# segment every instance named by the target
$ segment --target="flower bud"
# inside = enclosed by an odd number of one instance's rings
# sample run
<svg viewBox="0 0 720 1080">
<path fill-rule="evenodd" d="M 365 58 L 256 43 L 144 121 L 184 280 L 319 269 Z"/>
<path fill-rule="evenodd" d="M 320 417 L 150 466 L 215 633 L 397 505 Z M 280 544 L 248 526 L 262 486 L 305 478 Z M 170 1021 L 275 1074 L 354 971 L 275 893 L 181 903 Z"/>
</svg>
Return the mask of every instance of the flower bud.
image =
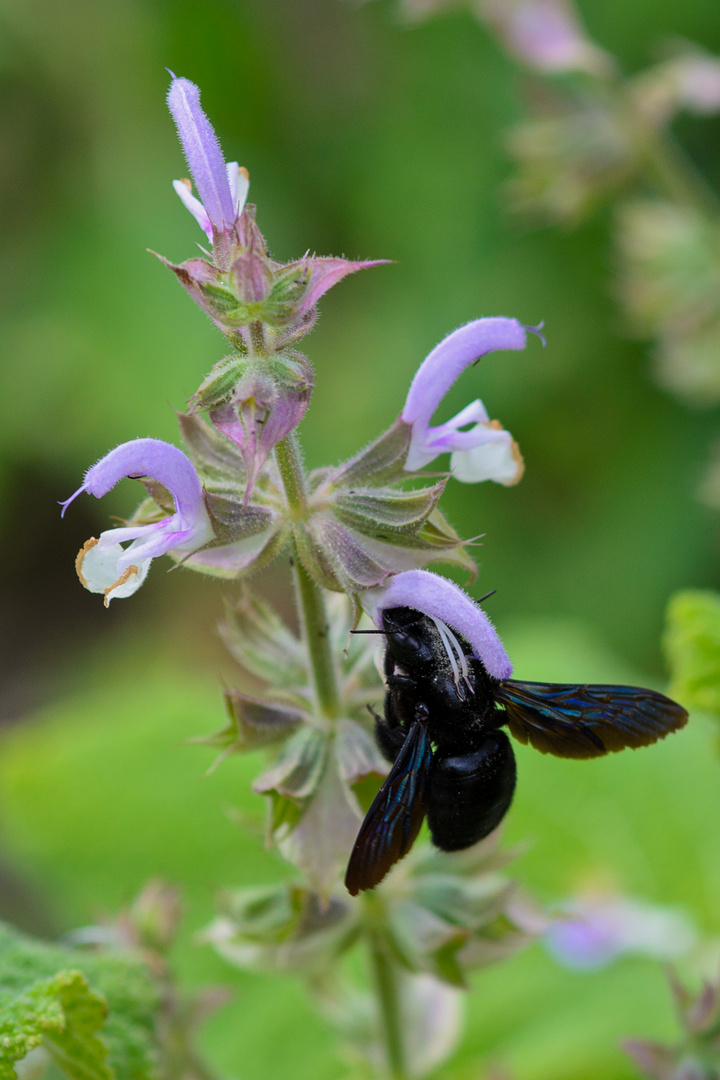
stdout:
<svg viewBox="0 0 720 1080">
<path fill-rule="evenodd" d="M 129 918 L 141 947 L 161 953 L 166 952 L 174 941 L 181 915 L 180 893 L 178 887 L 154 878 L 147 884 L 131 906 L 129 913 Z"/>
<path fill-rule="evenodd" d="M 255 253 L 248 251 L 239 256 L 233 263 L 230 270 L 230 278 L 237 298 L 240 304 L 250 307 L 254 305 L 262 305 L 270 293 L 273 283 L 273 275 L 267 260 Z"/>
<path fill-rule="evenodd" d="M 300 353 L 288 351 L 263 362 L 248 362 L 226 401 L 210 411 L 210 418 L 215 427 L 238 447 L 242 455 L 247 475 L 246 500 L 250 494 L 258 475 L 274 446 L 297 426 L 305 414 L 313 387 L 313 370 L 308 360 Z"/>
</svg>

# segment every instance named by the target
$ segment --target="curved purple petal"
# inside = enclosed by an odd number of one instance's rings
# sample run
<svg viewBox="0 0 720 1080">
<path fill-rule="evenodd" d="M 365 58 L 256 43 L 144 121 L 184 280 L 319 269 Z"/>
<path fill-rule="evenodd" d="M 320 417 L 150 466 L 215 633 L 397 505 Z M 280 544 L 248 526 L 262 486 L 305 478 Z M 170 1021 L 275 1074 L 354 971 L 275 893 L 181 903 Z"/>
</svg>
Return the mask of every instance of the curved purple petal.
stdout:
<svg viewBox="0 0 720 1080">
<path fill-rule="evenodd" d="M 87 471 L 83 486 L 79 491 L 86 490 L 99 499 L 124 478 L 152 478 L 165 486 L 172 495 L 176 506 L 176 515 L 185 523 L 191 524 L 206 514 L 202 494 L 202 487 L 196 471 L 189 458 L 175 446 L 158 439 L 144 438 L 123 443 L 110 452 Z"/>
<path fill-rule="evenodd" d="M 466 367 L 490 351 L 501 349 L 521 350 L 526 346 L 526 328 L 515 319 L 500 317 L 490 317 L 476 320 L 458 329 L 445 338 L 424 360 L 413 379 L 402 414 L 402 419 L 411 424 L 427 426 L 440 401 Z"/>
<path fill-rule="evenodd" d="M 213 225 L 220 231 L 232 228 L 236 219 L 236 211 L 223 156 L 217 137 L 200 104 L 200 90 L 195 84 L 184 78 L 173 77 L 167 98 L 168 105 L 176 125 L 189 167 L 203 205 Z"/>
<path fill-rule="evenodd" d="M 460 588 L 445 578 L 426 570 L 410 570 L 393 576 L 387 585 L 368 590 L 358 596 L 364 608 L 378 626 L 382 626 L 382 611 L 395 607 L 408 607 L 441 620 L 465 638 L 471 645 L 475 654 L 483 663 L 490 675 L 501 680 L 508 679 L 512 673 L 512 664 L 496 631 L 484 611 Z"/>
<path fill-rule="evenodd" d="M 407 396 L 401 419 L 412 427 L 410 443 L 404 467 L 408 471 L 416 471 L 428 464 L 441 452 L 471 451 L 483 444 L 507 438 L 498 423 L 490 420 L 482 402 L 477 399 L 444 425 L 430 427 L 430 421 L 443 396 L 466 367 L 490 351 L 501 349 L 519 350 L 525 348 L 527 332 L 537 333 L 544 345 L 541 327 L 527 327 L 510 318 L 495 317 L 476 320 L 450 334 L 429 354 L 416 373 Z M 459 430 L 472 422 L 475 426 L 469 431 Z"/>
</svg>

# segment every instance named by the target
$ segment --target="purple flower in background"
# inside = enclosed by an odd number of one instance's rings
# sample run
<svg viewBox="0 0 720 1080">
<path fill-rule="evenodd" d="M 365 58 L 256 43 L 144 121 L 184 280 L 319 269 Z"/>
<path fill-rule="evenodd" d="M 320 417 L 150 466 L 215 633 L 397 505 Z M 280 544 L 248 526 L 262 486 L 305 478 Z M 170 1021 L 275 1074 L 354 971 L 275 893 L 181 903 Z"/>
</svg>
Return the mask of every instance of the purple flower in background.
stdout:
<svg viewBox="0 0 720 1080">
<path fill-rule="evenodd" d="M 558 72 L 582 70 L 595 75 L 604 75 L 613 71 L 613 64 L 610 56 L 590 41 L 583 29 L 573 5 L 567 0 L 482 0 L 479 8 L 480 14 L 498 33 L 512 52 L 527 64 L 544 72 Z"/>
<path fill-rule="evenodd" d="M 587 896 L 564 905 L 563 914 L 551 926 L 545 939 L 551 953 L 566 967 L 581 969 L 593 969 L 605 966 L 622 954 L 632 953 L 666 961 L 673 960 L 686 953 L 695 945 L 697 936 L 693 924 L 683 912 L 637 900 L 614 896 Z"/>
<path fill-rule="evenodd" d="M 496 631 L 484 611 L 458 586 L 441 576 L 425 570 L 409 570 L 393 576 L 386 585 L 371 589 L 358 595 L 362 605 L 377 626 L 382 627 L 382 615 L 385 610 L 397 607 L 408 607 L 419 611 L 433 619 L 444 641 L 448 628 L 462 635 L 472 647 L 475 654 L 483 663 L 489 674 L 498 679 L 508 679 L 512 673 L 512 664 Z M 453 648 L 448 648 L 448 656 L 452 655 Z"/>
<path fill-rule="evenodd" d="M 448 422 L 437 427 L 430 427 L 430 421 L 441 400 L 464 369 L 489 352 L 500 349 L 525 349 L 527 330 L 539 333 L 539 328 L 524 327 L 515 319 L 498 317 L 478 319 L 451 333 L 432 351 L 421 365 L 412 383 L 400 418 L 413 428 L 405 470 L 414 471 L 422 468 L 440 454 L 451 452 L 451 474 L 461 482 L 471 483 L 491 479 L 506 485 L 517 483 L 522 476 L 524 465 L 517 445 L 510 434 L 496 421 L 491 421 L 482 401 L 475 400 Z M 471 424 L 470 430 L 460 430 Z"/>
<path fill-rule="evenodd" d="M 76 566 L 81 582 L 89 591 L 104 594 L 106 608 L 111 599 L 130 596 L 143 584 L 153 558 L 171 552 L 192 553 L 213 539 L 214 534 L 204 502 L 202 486 L 194 467 L 186 455 L 176 447 L 161 440 L 146 437 L 119 445 L 88 470 L 83 485 L 63 505 L 62 515 L 77 496 L 86 491 L 100 499 L 123 478 L 152 478 L 166 488 L 175 502 L 175 513 L 155 523 L 107 530 L 99 538 L 88 540 L 79 554 Z M 129 547 L 121 546 L 130 540 Z"/>
<path fill-rule="evenodd" d="M 167 99 L 200 199 L 193 196 L 190 183 L 185 180 L 173 181 L 174 189 L 212 241 L 215 234 L 232 230 L 244 207 L 249 187 L 248 173 L 235 162 L 225 163 L 217 137 L 200 104 L 199 88 L 189 80 L 173 76 Z"/>
</svg>

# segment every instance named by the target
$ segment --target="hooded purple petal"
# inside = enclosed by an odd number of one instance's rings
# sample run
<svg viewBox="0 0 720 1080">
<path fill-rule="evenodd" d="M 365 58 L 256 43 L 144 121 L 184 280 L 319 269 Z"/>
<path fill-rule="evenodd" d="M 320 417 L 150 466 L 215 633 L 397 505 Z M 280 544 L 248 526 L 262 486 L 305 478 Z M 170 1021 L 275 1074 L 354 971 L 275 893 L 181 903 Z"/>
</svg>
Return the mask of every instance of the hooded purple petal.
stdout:
<svg viewBox="0 0 720 1080">
<path fill-rule="evenodd" d="M 123 478 L 152 478 L 166 487 L 175 500 L 176 513 L 184 522 L 191 523 L 200 515 L 205 515 L 201 484 L 196 471 L 189 458 L 175 446 L 154 438 L 145 438 L 127 442 L 118 446 L 88 470 L 82 490 L 86 490 L 97 498 L 104 496 Z"/>
<path fill-rule="evenodd" d="M 484 611 L 460 588 L 448 580 L 431 572 L 422 570 L 410 570 L 393 576 L 388 584 L 361 593 L 359 597 L 363 606 L 378 626 L 382 627 L 382 612 L 393 607 L 408 607 L 443 621 L 470 643 L 476 656 L 481 660 L 491 676 L 504 681 L 512 675 L 512 664 L 498 635 Z"/>
<path fill-rule="evenodd" d="M 522 350 L 526 344 L 526 328 L 515 319 L 494 317 L 478 319 L 458 329 L 445 338 L 425 359 L 416 373 L 408 393 L 402 417 L 407 423 L 427 426 L 440 401 L 465 368 L 490 351 L 501 349 Z"/>
<path fill-rule="evenodd" d="M 189 458 L 175 446 L 156 439 L 148 438 L 122 443 L 88 470 L 84 483 L 63 505 L 63 511 L 83 490 L 101 498 L 122 478 L 152 478 L 167 488 L 175 501 L 175 513 L 158 522 L 107 530 L 96 540 L 88 541 L 79 554 L 76 566 L 82 584 L 92 592 L 104 593 L 106 607 L 112 598 L 132 595 L 143 582 L 152 559 L 171 551 L 194 552 L 213 539 L 213 528 L 205 506 L 200 480 Z"/>
<path fill-rule="evenodd" d="M 209 219 L 218 231 L 231 229 L 236 219 L 236 209 L 221 148 L 214 131 L 200 105 L 200 93 L 198 87 L 187 79 L 173 77 L 167 99 L 187 160 L 192 176 Z"/>
<path fill-rule="evenodd" d="M 528 329 L 539 334 L 539 329 L 525 327 L 514 319 L 495 317 L 476 320 L 450 334 L 429 354 L 418 370 L 409 390 L 401 418 L 413 428 L 405 468 L 410 471 L 415 471 L 425 466 L 440 453 L 472 449 L 487 442 L 501 441 L 500 425 L 489 420 L 486 410 L 478 399 L 446 424 L 431 429 L 430 421 L 441 400 L 464 369 L 487 353 L 499 349 L 519 350 L 525 348 Z M 476 424 L 472 431 L 463 433 L 458 429 L 470 423 Z"/>
</svg>

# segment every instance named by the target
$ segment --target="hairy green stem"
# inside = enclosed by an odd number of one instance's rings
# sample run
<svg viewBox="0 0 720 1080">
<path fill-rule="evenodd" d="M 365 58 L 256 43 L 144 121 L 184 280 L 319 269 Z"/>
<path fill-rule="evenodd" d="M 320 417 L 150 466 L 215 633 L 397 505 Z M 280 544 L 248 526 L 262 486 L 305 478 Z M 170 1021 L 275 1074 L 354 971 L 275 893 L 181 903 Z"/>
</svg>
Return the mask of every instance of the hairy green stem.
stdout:
<svg viewBox="0 0 720 1080">
<path fill-rule="evenodd" d="M 388 953 L 387 941 L 376 931 L 370 931 L 368 941 L 384 1042 L 389 1076 L 394 1080 L 407 1080 L 409 1074 L 406 1069 L 401 1008 L 397 975 L 393 962 Z"/>
<path fill-rule="evenodd" d="M 293 537 L 293 568 L 301 625 L 309 656 L 316 701 L 320 715 L 331 721 L 338 717 L 340 708 L 336 670 L 330 642 L 329 625 L 323 591 L 313 580 L 300 558 L 297 540 Z M 404 1054 L 403 1031 L 397 975 L 381 928 L 386 915 L 377 897 L 366 895 L 367 935 L 389 1077 L 393 1080 L 408 1080 Z M 275 454 L 291 516 L 300 528 L 307 513 L 307 498 L 304 469 L 297 436 L 293 432 L 275 446 Z"/>
<path fill-rule="evenodd" d="M 264 327 L 262 321 L 257 321 L 250 324 L 250 333 L 252 352 L 257 356 L 268 356 L 268 349 L 265 337 Z"/>
<path fill-rule="evenodd" d="M 275 455 L 291 516 L 296 520 L 304 518 L 307 512 L 307 498 L 305 484 L 305 474 L 299 444 L 295 432 L 291 432 L 275 446 Z"/>
<path fill-rule="evenodd" d="M 327 720 L 334 720 L 340 715 L 340 705 L 336 669 L 331 647 L 328 619 L 323 591 L 309 575 L 300 558 L 297 541 L 293 538 L 293 568 L 301 626 L 308 653 L 316 702 L 319 714 Z M 275 447 L 276 458 L 291 515 L 300 524 L 307 511 L 307 499 L 305 487 L 305 476 L 297 437 L 293 431 Z"/>
</svg>

